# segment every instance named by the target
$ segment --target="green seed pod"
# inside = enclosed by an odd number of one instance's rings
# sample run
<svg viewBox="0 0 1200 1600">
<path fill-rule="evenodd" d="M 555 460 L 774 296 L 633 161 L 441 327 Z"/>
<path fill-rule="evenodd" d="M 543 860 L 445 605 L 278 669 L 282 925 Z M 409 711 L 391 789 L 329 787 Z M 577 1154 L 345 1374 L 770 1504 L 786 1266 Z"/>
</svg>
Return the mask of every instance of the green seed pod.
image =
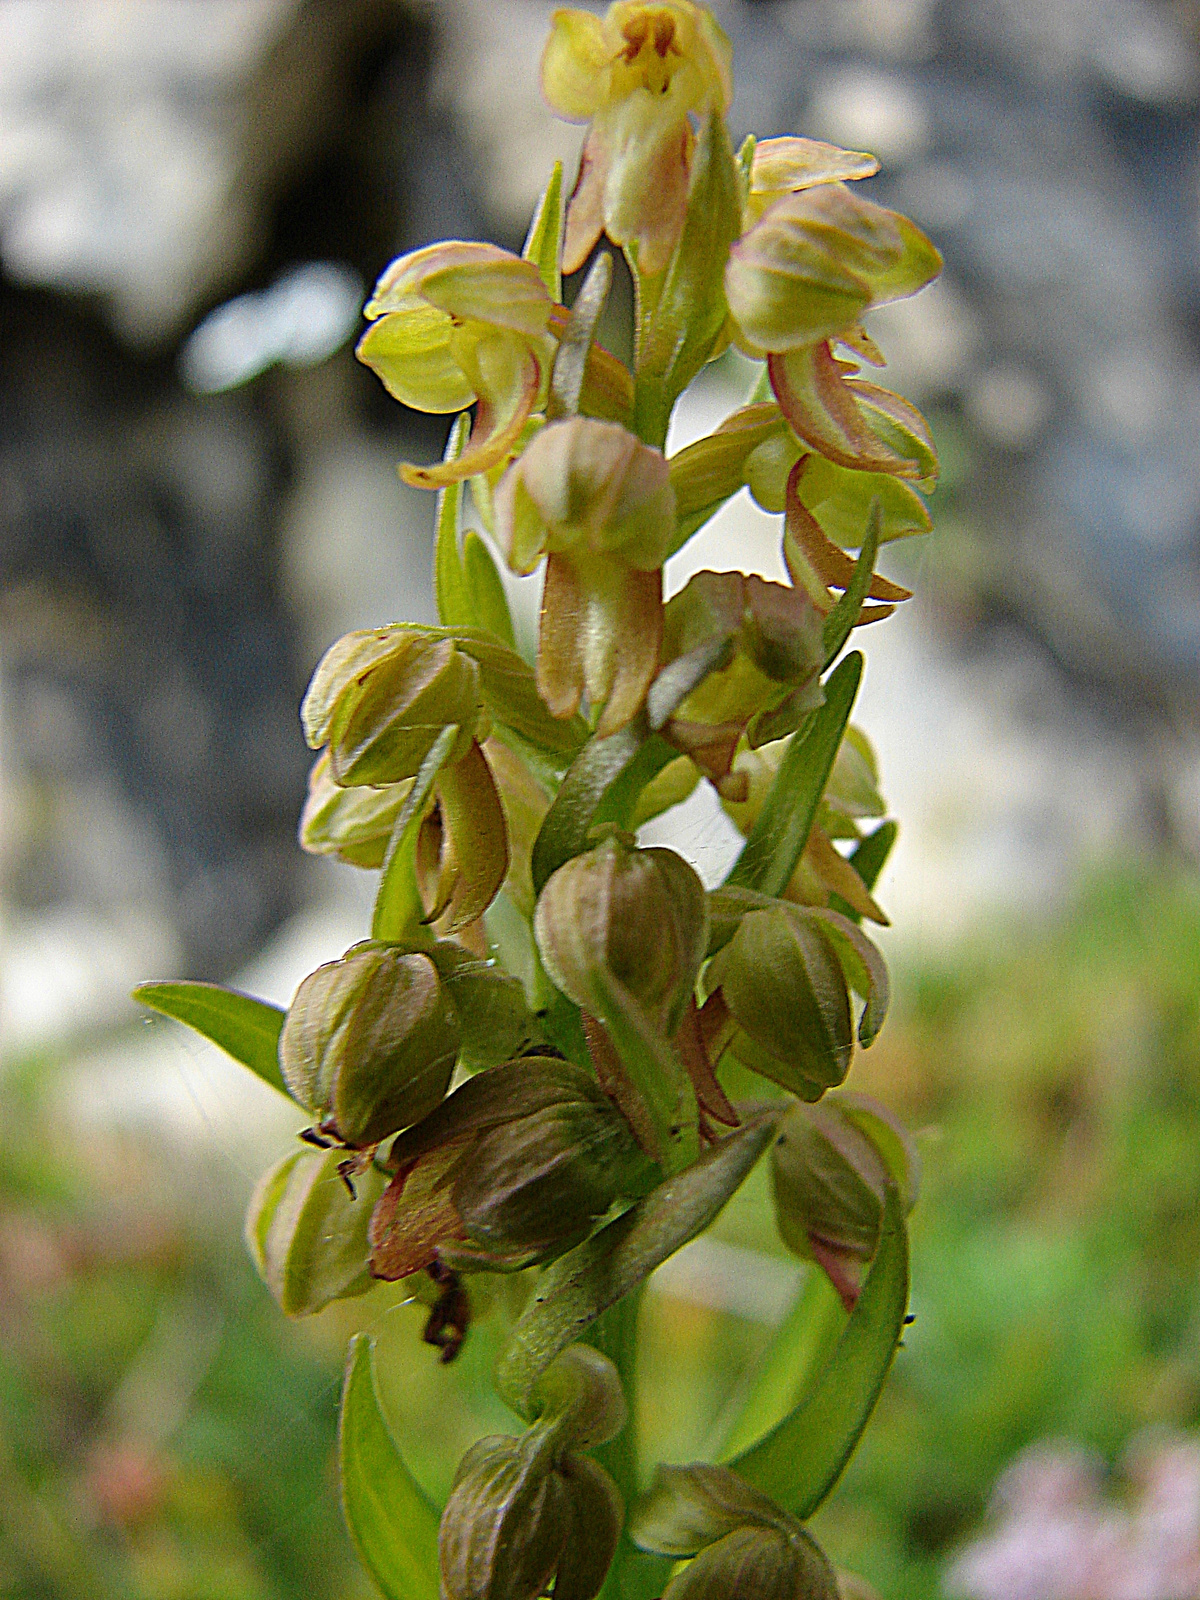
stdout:
<svg viewBox="0 0 1200 1600">
<path fill-rule="evenodd" d="M 321 1132 L 353 1148 L 367 1147 L 426 1116 L 446 1095 L 461 1035 L 456 1014 L 429 956 L 365 945 L 318 969 L 300 985 L 288 1013 L 279 1041 L 279 1061 L 292 1096 L 315 1112 Z"/>
<path fill-rule="evenodd" d="M 452 639 L 431 637 L 418 628 L 395 626 L 347 634 L 326 652 L 307 691 L 301 713 L 306 736 L 312 749 L 329 745 L 330 775 L 338 785 L 384 785 L 413 777 L 444 727 L 455 723 L 461 734 L 449 762 L 463 757 L 470 748 L 480 716 L 480 668 Z"/>
<path fill-rule="evenodd" d="M 462 1460 L 439 1529 L 439 1557 L 446 1600 L 535 1600 L 554 1578 L 557 1600 L 591 1600 L 602 1585 L 613 1558 L 624 1519 L 624 1502 L 614 1482 L 601 1466 L 572 1447 L 580 1443 L 609 1439 L 625 1425 L 626 1413 L 618 1376 L 607 1359 L 586 1347 L 571 1347 L 552 1364 L 538 1388 L 546 1409 L 521 1438 L 493 1437 L 480 1441 Z"/>
<path fill-rule="evenodd" d="M 554 1469 L 551 1431 L 537 1424 L 519 1438 L 495 1436 L 481 1440 L 463 1457 L 439 1527 L 439 1558 L 443 1591 L 448 1600 L 534 1600 L 545 1591 L 556 1571 L 573 1525 L 573 1504 L 562 1475 Z"/>
<path fill-rule="evenodd" d="M 454 1204 L 472 1240 L 486 1248 L 533 1252 L 540 1256 L 574 1236 L 585 1233 L 616 1197 L 624 1171 L 637 1164 L 638 1151 L 626 1120 L 611 1103 L 588 1099 L 562 1103 L 492 1129 L 473 1146 L 470 1160 L 462 1163 L 453 1185 Z"/>
<path fill-rule="evenodd" d="M 818 1546 L 799 1529 L 787 1534 L 775 1528 L 748 1526 L 734 1530 L 706 1548 L 667 1584 L 662 1600 L 839 1600 L 835 1572 Z"/>
<path fill-rule="evenodd" d="M 817 924 L 778 905 L 751 911 L 742 917 L 732 939 L 714 960 L 707 979 L 710 991 L 719 987 L 731 1014 L 741 1030 L 733 1042 L 734 1053 L 749 1066 L 806 1100 L 817 1100 L 826 1089 L 843 1081 L 853 1052 L 853 1022 L 845 977 L 837 955 Z"/>
<path fill-rule="evenodd" d="M 701 881 L 681 856 L 666 848 L 639 849 L 613 836 L 594 849 L 565 863 L 547 881 L 535 910 L 534 929 L 542 959 L 553 981 L 577 1006 L 603 1017 L 606 984 L 616 979 L 645 1007 L 661 1033 L 673 1034 L 692 995 L 707 941 L 707 900 Z"/>
<path fill-rule="evenodd" d="M 353 1197 L 337 1170 L 342 1159 L 339 1151 L 297 1150 L 272 1167 L 258 1183 L 248 1209 L 245 1226 L 246 1241 L 258 1271 L 286 1315 L 297 1316 L 314 1313 L 333 1300 L 361 1293 L 371 1286 L 367 1232 L 371 1212 L 383 1188 L 383 1176 L 371 1168 L 356 1177 Z"/>
<path fill-rule="evenodd" d="M 785 1243 L 802 1258 L 818 1261 L 849 1303 L 856 1296 L 856 1270 L 875 1255 L 887 1183 L 896 1183 L 906 1212 L 914 1205 L 919 1177 L 919 1160 L 910 1135 L 884 1108 L 862 1096 L 848 1094 L 828 1097 L 815 1105 L 794 1105 L 783 1121 L 772 1152 L 772 1180 L 779 1231 Z"/>
<path fill-rule="evenodd" d="M 650 1493 L 639 1502 L 630 1518 L 630 1538 L 641 1548 L 676 1557 L 697 1557 L 673 1578 L 664 1593 L 663 1600 L 839 1600 L 834 1573 L 824 1555 L 793 1517 L 728 1467 L 694 1463 L 687 1466 L 660 1466 Z"/>
</svg>

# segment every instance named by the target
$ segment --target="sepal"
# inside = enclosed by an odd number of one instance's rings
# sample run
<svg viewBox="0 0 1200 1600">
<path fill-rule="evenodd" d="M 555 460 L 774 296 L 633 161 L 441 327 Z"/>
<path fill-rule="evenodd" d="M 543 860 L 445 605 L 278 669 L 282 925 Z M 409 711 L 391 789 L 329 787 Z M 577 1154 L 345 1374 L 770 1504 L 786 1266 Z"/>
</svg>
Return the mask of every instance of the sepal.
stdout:
<svg viewBox="0 0 1200 1600">
<path fill-rule="evenodd" d="M 322 966 L 302 982 L 289 1008 L 279 1042 L 280 1065 L 291 1094 L 314 1113 L 320 1134 L 353 1148 L 366 1148 L 425 1116 L 441 1101 L 449 1085 L 460 1040 L 459 1022 L 432 962 L 426 955 L 371 945 L 358 947 L 339 960 Z"/>
<path fill-rule="evenodd" d="M 292 1317 L 315 1313 L 333 1300 L 362 1293 L 371 1286 L 367 1229 L 372 1209 L 382 1190 L 383 1176 L 370 1168 L 356 1176 L 353 1195 L 339 1172 L 341 1152 L 302 1149 L 291 1153 L 262 1175 L 249 1204 L 244 1231 L 250 1254 L 261 1276 L 285 1314 Z"/>
</svg>

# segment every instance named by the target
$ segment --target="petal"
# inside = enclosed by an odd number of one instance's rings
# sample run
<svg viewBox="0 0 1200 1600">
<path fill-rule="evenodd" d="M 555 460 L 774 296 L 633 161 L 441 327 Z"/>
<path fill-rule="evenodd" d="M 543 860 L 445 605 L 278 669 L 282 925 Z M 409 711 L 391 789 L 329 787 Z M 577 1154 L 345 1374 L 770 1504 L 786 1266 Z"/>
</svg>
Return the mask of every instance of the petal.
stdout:
<svg viewBox="0 0 1200 1600">
<path fill-rule="evenodd" d="M 755 147 L 751 172 L 751 194 L 783 194 L 826 183 L 862 179 L 879 171 L 879 160 L 871 154 L 846 150 L 835 145 L 803 137 L 786 136 L 757 142 Z"/>
<path fill-rule="evenodd" d="M 564 555 L 551 555 L 547 561 L 541 610 L 537 667 L 537 685 L 539 693 L 553 715 L 562 718 L 569 717 L 578 709 L 584 689 L 583 661 L 578 637 L 582 608 L 580 586 L 574 567 Z"/>
<path fill-rule="evenodd" d="M 664 270 L 682 229 L 687 207 L 689 159 L 694 137 L 686 117 L 665 119 L 659 106 L 645 91 L 637 91 L 616 107 L 611 118 L 605 118 L 605 137 L 609 150 L 604 195 L 605 231 L 615 244 L 637 243 L 639 269 L 647 274 Z"/>
<path fill-rule="evenodd" d="M 598 738 L 618 731 L 636 714 L 658 667 L 662 632 L 661 569 L 643 573 L 631 570 L 610 558 L 595 558 L 583 564 L 553 553 L 547 562 L 538 653 L 538 689 L 554 716 L 568 716 L 577 709 L 585 688 L 592 708 L 605 707 L 595 728 Z"/>
<path fill-rule="evenodd" d="M 659 665 L 662 630 L 662 569 L 640 572 L 606 561 L 603 565 L 603 582 L 588 582 L 584 590 L 585 607 L 581 622 L 583 669 L 590 705 L 605 705 L 595 730 L 598 738 L 617 732 L 637 714 Z"/>
<path fill-rule="evenodd" d="M 494 245 L 479 242 L 445 241 L 422 248 L 396 260 L 386 269 L 363 313 L 370 319 L 396 310 L 407 310 L 415 297 L 424 300 L 456 319 L 478 321 L 533 336 L 546 331 L 551 301 L 536 265 Z"/>
<path fill-rule="evenodd" d="M 834 358 L 826 341 L 806 348 L 768 357 L 772 386 L 785 417 L 798 437 L 837 464 L 859 470 L 889 473 L 915 480 L 927 479 L 937 466 L 920 415 L 899 397 L 862 382 L 852 383 L 846 379 L 844 365 Z"/>
<path fill-rule="evenodd" d="M 928 510 L 916 491 L 895 476 L 852 471 L 836 465 L 822 457 L 814 456 L 808 463 L 798 485 L 800 499 L 819 521 L 824 532 L 842 548 L 855 549 L 861 545 L 873 498 L 879 498 L 882 510 L 882 527 L 880 543 L 929 531 L 931 522 Z M 782 509 L 782 502 L 772 509 Z"/>
<path fill-rule="evenodd" d="M 430 920 L 437 920 L 447 913 L 446 934 L 455 933 L 483 914 L 497 894 L 508 871 L 509 851 L 503 811 L 491 771 L 479 745 L 475 742 L 462 760 L 442 770 L 436 782 L 443 827 L 443 847 L 434 908 Z"/>
<path fill-rule="evenodd" d="M 581 267 L 602 233 L 604 224 L 604 200 L 607 172 L 607 149 L 602 134 L 594 126 L 589 132 L 581 153 L 579 171 L 575 187 L 568 202 L 562 266 L 564 273 L 572 273 Z"/>
<path fill-rule="evenodd" d="M 875 901 L 850 861 L 839 853 L 823 829 L 814 824 L 805 848 L 804 859 L 816 873 L 826 888 L 836 893 L 859 915 L 884 926 L 890 925 L 889 919 Z"/>
<path fill-rule="evenodd" d="M 495 491 L 492 508 L 495 537 L 510 571 L 526 576 L 535 569 L 545 551 L 547 531 L 543 517 L 525 485 L 521 458 L 510 466 Z"/>
<path fill-rule="evenodd" d="M 733 98 L 732 49 L 730 40 L 713 16 L 706 10 L 692 8 L 697 11 L 702 47 L 697 53 L 709 98 L 709 105 L 723 115 L 728 112 Z"/>
<path fill-rule="evenodd" d="M 916 475 L 923 487 L 932 488 L 939 474 L 939 464 L 925 420 L 919 411 L 901 396 L 865 380 L 849 379 L 846 386 L 853 393 L 860 410 L 872 431 L 891 450 L 917 462 L 920 470 Z"/>
<path fill-rule="evenodd" d="M 497 466 L 518 446 L 522 431 L 536 403 L 541 381 L 541 366 L 530 346 L 522 344 L 515 348 L 504 338 L 498 337 L 486 342 L 491 349 L 480 349 L 476 378 L 480 385 L 479 401 L 472 431 L 464 450 L 456 459 L 421 468 L 405 462 L 400 469 L 402 480 L 414 487 L 441 488 Z"/>
<path fill-rule="evenodd" d="M 476 397 L 451 351 L 452 322 L 449 315 L 414 299 L 402 310 L 384 316 L 367 330 L 357 346 L 356 356 L 373 370 L 391 395 L 412 408 L 430 413 L 448 413 L 464 409 Z"/>
<path fill-rule="evenodd" d="M 803 504 L 799 496 L 799 484 L 811 457 L 805 457 L 798 461 L 789 474 L 786 491 L 785 545 L 797 546 L 826 587 L 846 589 L 854 573 L 855 561 L 826 537 L 819 523 Z M 911 591 L 875 574 L 867 592 L 869 597 L 878 600 L 898 602 L 911 598 Z"/>
<path fill-rule="evenodd" d="M 581 121 L 591 117 L 602 102 L 605 86 L 604 73 L 609 60 L 601 20 L 590 13 L 572 8 L 555 10 L 551 20 L 551 31 L 544 48 L 541 63 L 541 90 L 550 108 L 566 120 Z"/>
<path fill-rule="evenodd" d="M 381 1196 L 371 1217 L 368 1236 L 371 1247 L 370 1269 L 373 1276 L 393 1282 L 435 1263 L 440 1244 L 466 1238 L 466 1230 L 452 1203 L 448 1179 L 470 1142 L 468 1137 L 437 1148 L 401 1168 Z"/>
</svg>

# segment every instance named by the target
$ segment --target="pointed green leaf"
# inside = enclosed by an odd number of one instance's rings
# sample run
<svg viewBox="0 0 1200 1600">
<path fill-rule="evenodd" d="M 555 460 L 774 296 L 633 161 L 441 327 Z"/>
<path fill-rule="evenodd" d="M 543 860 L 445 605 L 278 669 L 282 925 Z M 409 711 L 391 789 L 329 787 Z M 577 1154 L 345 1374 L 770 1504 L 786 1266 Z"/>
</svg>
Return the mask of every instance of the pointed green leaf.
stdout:
<svg viewBox="0 0 1200 1600">
<path fill-rule="evenodd" d="M 553 872 L 566 861 L 579 854 L 588 847 L 588 833 L 601 798 L 635 759 L 646 736 L 644 717 L 640 717 L 611 736 L 601 739 L 593 738 L 586 744 L 568 770 L 535 840 L 531 858 L 532 879 L 535 895 L 539 894 Z"/>
<path fill-rule="evenodd" d="M 423 931 L 424 910 L 416 882 L 416 855 L 418 836 L 438 774 L 455 745 L 458 733 L 457 724 L 448 724 L 441 732 L 422 763 L 394 826 L 377 891 L 372 920 L 372 939 L 397 943 L 420 936 Z"/>
<path fill-rule="evenodd" d="M 552 371 L 550 394 L 545 416 L 551 421 L 576 415 L 579 411 L 589 354 L 599 319 L 607 302 L 612 280 L 612 256 L 606 251 L 597 257 L 576 297 L 560 340 Z"/>
<path fill-rule="evenodd" d="M 872 501 L 865 538 L 849 584 L 842 597 L 826 618 L 823 627 L 823 639 L 826 668 L 835 660 L 858 620 L 872 580 L 881 524 L 880 504 L 877 499 Z"/>
<path fill-rule="evenodd" d="M 635 383 L 635 429 L 644 440 L 661 448 L 674 401 L 711 356 L 726 325 L 727 312 L 723 276 L 730 249 L 742 229 L 742 183 L 723 116 L 715 112 L 704 119 L 693 154 L 687 211 L 681 236 L 662 279 L 651 292 L 650 280 L 638 273 L 640 294 Z"/>
<path fill-rule="evenodd" d="M 387 1600 L 438 1600 L 440 1589 L 438 1554 L 438 1514 L 409 1471 L 393 1439 L 380 1407 L 374 1369 L 374 1343 L 368 1335 L 358 1334 L 350 1344 L 343 1392 L 339 1432 L 339 1452 L 343 1508 L 348 1529 L 362 1562 Z"/>
<path fill-rule="evenodd" d="M 847 1318 L 838 1294 L 824 1272 L 811 1265 L 796 1299 L 774 1337 L 762 1361 L 743 1390 L 733 1414 L 724 1418 L 712 1451 L 717 1461 L 727 1462 L 757 1442 L 807 1395 L 814 1381 L 828 1363 Z"/>
<path fill-rule="evenodd" d="M 601 970 L 593 979 L 600 1004 L 596 1007 L 627 1074 L 636 1087 L 649 1112 L 658 1140 L 658 1151 L 653 1153 L 668 1174 L 681 1170 L 695 1160 L 698 1153 L 698 1112 L 694 1087 L 667 1039 L 657 1032 L 644 1008 L 624 985 Z"/>
<path fill-rule="evenodd" d="M 557 304 L 562 301 L 561 259 L 564 218 L 563 191 L 563 165 L 560 161 L 555 163 L 550 179 L 537 204 L 522 251 L 523 257 L 536 265 L 552 301 Z"/>
<path fill-rule="evenodd" d="M 803 851 L 847 724 L 861 678 L 864 657 L 852 651 L 824 683 L 825 703 L 793 737 L 761 810 L 726 881 L 731 886 L 753 889 L 770 896 L 782 896 Z"/>
<path fill-rule="evenodd" d="M 894 821 L 887 821 L 870 835 L 863 839 L 850 855 L 849 860 L 868 890 L 873 890 L 893 847 L 898 834 L 898 824 Z"/>
<path fill-rule="evenodd" d="M 145 982 L 133 990 L 133 997 L 140 1003 L 191 1027 L 282 1093 L 288 1094 L 278 1062 L 278 1039 L 287 1013 L 277 1006 L 229 988 L 203 981 Z"/>
<path fill-rule="evenodd" d="M 693 1165 L 666 1181 L 583 1244 L 561 1258 L 542 1275 L 533 1300 L 516 1324 L 513 1339 L 497 1370 L 498 1391 L 519 1413 L 526 1414 L 532 1388 L 539 1374 L 605 1310 L 644 1280 L 653 1270 L 709 1225 L 750 1171 L 774 1135 L 783 1107 L 750 1120 L 701 1156 Z"/>
<path fill-rule="evenodd" d="M 879 1246 L 856 1304 L 826 1369 L 805 1399 L 760 1441 L 728 1462 L 733 1469 L 802 1521 L 812 1515 L 838 1480 L 863 1431 L 879 1395 L 901 1336 L 908 1303 L 908 1246 L 898 1190 L 890 1183 L 886 1191 Z"/>
<path fill-rule="evenodd" d="M 465 535 L 462 554 L 462 566 L 466 591 L 474 625 L 490 633 L 510 650 L 515 651 L 515 636 L 510 612 L 502 581 L 491 553 L 477 532 L 470 530 Z"/>
<path fill-rule="evenodd" d="M 472 612 L 459 546 L 459 531 L 464 484 L 460 481 L 439 491 L 437 498 L 434 573 L 436 602 L 440 621 L 447 627 L 472 626 L 477 619 Z M 443 459 L 450 462 L 460 455 L 469 433 L 470 419 L 465 411 L 456 420 L 450 432 Z"/>
</svg>

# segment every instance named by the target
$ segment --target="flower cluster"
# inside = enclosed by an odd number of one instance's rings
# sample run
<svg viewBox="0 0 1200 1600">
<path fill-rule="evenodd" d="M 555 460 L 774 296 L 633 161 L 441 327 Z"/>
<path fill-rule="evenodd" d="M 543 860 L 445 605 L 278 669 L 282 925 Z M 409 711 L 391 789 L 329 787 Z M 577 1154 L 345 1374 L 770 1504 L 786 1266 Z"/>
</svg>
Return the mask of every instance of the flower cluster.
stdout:
<svg viewBox="0 0 1200 1600">
<path fill-rule="evenodd" d="M 246 1226 L 253 1259 L 286 1313 L 304 1315 L 383 1280 L 412 1282 L 431 1309 L 425 1337 L 450 1361 L 468 1334 L 479 1276 L 534 1272 L 495 1381 L 525 1431 L 481 1440 L 468 1454 L 439 1513 L 413 1482 L 380 1414 L 368 1354 L 352 1355 L 343 1407 L 342 1466 L 347 1519 L 380 1589 L 425 1600 L 589 1600 L 594 1595 L 830 1597 L 865 1591 L 834 1571 L 804 1527 L 853 1448 L 896 1348 L 908 1301 L 905 1215 L 916 1195 L 912 1142 L 883 1108 L 840 1086 L 884 1020 L 888 974 L 861 922 L 886 922 L 873 890 L 894 839 L 870 742 L 850 721 L 863 658 L 846 647 L 855 628 L 889 614 L 909 592 L 874 571 L 880 543 L 925 530 L 936 461 L 924 422 L 908 402 L 860 375 L 883 360 L 863 321 L 874 307 L 921 289 L 939 270 L 938 252 L 910 221 L 862 196 L 874 159 L 796 136 L 730 146 L 731 51 L 714 18 L 691 0 L 617 0 L 606 13 L 556 11 L 542 62 L 542 90 L 556 112 L 587 125 L 577 183 L 564 202 L 561 169 L 551 176 L 521 256 L 482 242 L 434 243 L 390 264 L 367 304 L 359 356 L 405 406 L 457 416 L 442 462 L 400 467 L 405 481 L 437 491 L 436 628 L 399 623 L 347 635 L 318 664 L 301 715 L 314 760 L 300 843 L 380 875 L 368 939 L 304 979 L 287 1011 L 204 984 L 145 985 L 141 998 L 206 1033 L 305 1108 L 305 1138 L 259 1182 Z M 780 1237 L 826 1278 L 819 1315 L 849 1322 L 822 1380 L 786 1418 L 744 1417 L 722 1464 L 666 1469 L 640 1502 L 638 1454 L 625 1427 L 639 1289 L 656 1266 L 706 1227 L 768 1149 Z M 663 564 L 743 487 L 779 521 L 787 582 L 709 570 L 666 599 Z M 745 839 L 725 882 L 709 890 L 678 852 L 637 845 L 638 827 L 709 782 Z M 749 398 L 709 436 L 668 457 L 667 422 L 692 378 L 733 346 L 756 368 Z M 595 342 L 613 265 L 602 239 L 625 253 L 637 293 L 632 370 Z M 537 647 L 519 649 L 501 569 L 542 579 Z M 562 280 L 596 256 L 567 308 Z M 463 525 L 468 486 L 478 528 Z"/>
</svg>

